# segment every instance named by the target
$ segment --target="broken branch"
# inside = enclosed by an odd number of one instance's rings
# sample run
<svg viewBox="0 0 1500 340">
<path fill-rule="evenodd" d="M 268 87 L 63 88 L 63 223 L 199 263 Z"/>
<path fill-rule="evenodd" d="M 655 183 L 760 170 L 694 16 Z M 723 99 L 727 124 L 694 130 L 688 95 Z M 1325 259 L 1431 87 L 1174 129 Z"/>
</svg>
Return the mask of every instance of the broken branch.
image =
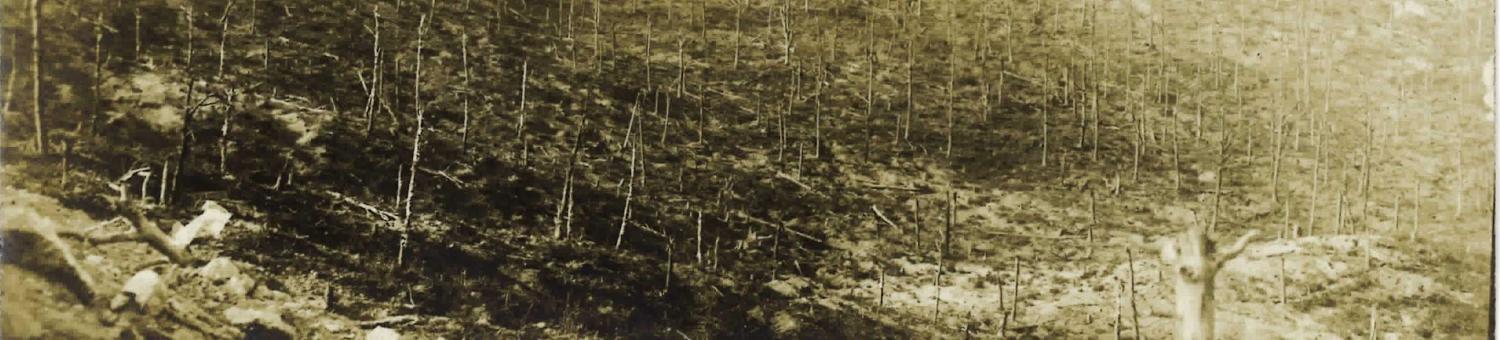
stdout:
<svg viewBox="0 0 1500 340">
<path fill-rule="evenodd" d="M 442 171 L 435 170 L 423 167 L 419 167 L 418 170 L 422 171 L 422 172 L 441 177 L 453 183 L 460 188 L 466 187 L 466 183 Z"/>
<path fill-rule="evenodd" d="M 900 228 L 883 214 L 877 207 L 872 205 L 871 208 L 879 218 L 881 220 L 894 229 L 900 230 Z"/>
<path fill-rule="evenodd" d="M 1237 257 L 1244 251 L 1249 241 L 1259 234 L 1259 230 L 1251 230 L 1242 236 L 1233 244 L 1224 250 L 1216 260 L 1216 267 Z"/>
<path fill-rule="evenodd" d="M 362 209 L 370 213 L 378 216 L 387 221 L 394 221 L 399 219 L 396 214 L 382 210 L 376 207 L 356 200 L 348 196 L 332 191 L 324 191 L 329 195 L 345 203 Z"/>
</svg>

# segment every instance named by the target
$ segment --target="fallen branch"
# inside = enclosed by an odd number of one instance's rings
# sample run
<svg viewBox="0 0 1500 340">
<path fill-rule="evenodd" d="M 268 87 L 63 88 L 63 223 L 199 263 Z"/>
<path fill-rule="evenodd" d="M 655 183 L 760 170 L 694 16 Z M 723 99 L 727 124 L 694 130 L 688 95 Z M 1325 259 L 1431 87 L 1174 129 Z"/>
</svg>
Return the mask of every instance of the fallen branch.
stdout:
<svg viewBox="0 0 1500 340">
<path fill-rule="evenodd" d="M 827 242 L 811 235 L 796 230 L 789 226 L 773 223 L 769 221 L 751 216 L 750 216 L 742 211 L 736 211 L 736 216 L 742 218 L 743 220 L 752 222 L 774 228 L 780 227 L 785 228 L 785 231 L 808 240 L 827 245 Z"/>
<path fill-rule="evenodd" d="M 90 232 L 101 229 L 105 227 L 114 223 L 124 221 L 124 216 L 118 216 L 106 221 L 97 224 L 91 227 L 84 229 L 83 233 L 84 232 Z M 76 231 L 66 230 L 60 230 L 59 233 L 60 235 L 65 234 L 75 234 L 80 233 Z"/>
<path fill-rule="evenodd" d="M 883 214 L 876 206 L 872 205 L 871 208 L 880 219 L 893 229 L 900 230 L 900 228 Z"/>
<path fill-rule="evenodd" d="M 360 327 L 374 327 L 378 326 L 383 327 L 388 327 L 400 325 L 408 325 L 419 321 L 419 317 L 412 315 L 401 315 L 397 316 L 394 316 L 373 320 L 357 322 Z"/>
<path fill-rule="evenodd" d="M 639 222 L 631 221 L 629 224 L 658 237 L 665 239 L 667 238 L 667 235 L 659 231 L 652 229 L 648 226 Z"/>
<path fill-rule="evenodd" d="M 135 226 L 135 234 L 131 237 L 118 237 L 122 241 L 138 241 L 146 243 L 164 255 L 172 262 L 176 264 L 189 264 L 192 260 L 183 248 L 175 247 L 168 235 L 161 230 L 157 223 L 146 218 L 140 208 L 126 208 L 125 218 Z"/>
<path fill-rule="evenodd" d="M 99 235 L 85 234 L 74 231 L 67 231 L 56 233 L 58 235 L 82 240 L 94 246 L 106 244 L 129 242 L 140 242 L 145 243 L 165 256 L 173 264 L 188 264 L 194 260 L 186 251 L 186 242 L 176 242 L 169 236 L 153 221 L 145 217 L 143 212 L 139 208 L 131 207 L 126 209 L 123 218 L 135 227 L 131 231 Z"/>
<path fill-rule="evenodd" d="M 783 172 L 778 171 L 774 177 L 785 180 L 794 184 L 800 187 L 805 190 L 822 197 L 828 197 L 828 196 L 818 191 L 814 188 L 808 185 L 803 183 L 789 175 Z"/>
<path fill-rule="evenodd" d="M 347 204 L 349 204 L 362 209 L 372 214 L 379 216 L 383 219 L 389 221 L 400 220 L 397 214 L 382 210 L 374 206 L 356 200 L 348 196 L 332 191 L 326 191 L 324 192 L 336 199 L 338 199 Z"/>
<path fill-rule="evenodd" d="M 419 167 L 418 170 L 432 175 L 441 177 L 453 183 L 460 188 L 464 188 L 467 184 L 463 181 L 456 178 L 444 172 L 423 167 Z"/>
<path fill-rule="evenodd" d="M 1075 239 L 1080 238 L 1077 236 L 1068 236 L 1060 235 L 1056 236 L 1044 235 L 1026 234 L 995 231 L 980 231 L 983 233 L 994 236 L 1020 237 L 1023 238 L 1049 239 L 1060 240 Z"/>
<path fill-rule="evenodd" d="M 167 314 L 181 324 L 202 334 L 215 338 L 229 339 L 238 337 L 238 331 L 218 321 L 219 318 L 212 316 L 193 304 L 185 303 L 174 298 L 169 298 L 166 305 Z"/>
</svg>

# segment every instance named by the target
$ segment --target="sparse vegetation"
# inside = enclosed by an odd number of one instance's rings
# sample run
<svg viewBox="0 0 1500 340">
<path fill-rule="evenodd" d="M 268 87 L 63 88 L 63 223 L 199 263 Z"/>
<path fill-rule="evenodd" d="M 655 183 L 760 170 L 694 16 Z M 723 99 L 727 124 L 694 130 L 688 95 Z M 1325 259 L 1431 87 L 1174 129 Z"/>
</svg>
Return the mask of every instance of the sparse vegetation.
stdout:
<svg viewBox="0 0 1500 340">
<path fill-rule="evenodd" d="M 117 338 L 122 333 L 178 339 L 279 330 L 313 338 L 356 335 L 381 327 L 416 336 L 594 338 L 853 338 L 1187 336 L 1175 327 L 1184 295 L 1207 301 L 1187 329 L 1231 339 L 1246 335 L 1483 338 L 1494 185 L 1493 109 L 1478 76 L 1493 52 L 1488 3 L 1421 1 L 1282 6 L 1251 2 L 1078 1 L 644 1 L 382 0 L 369 2 L 224 0 L 70 1 L 4 0 L 4 32 L 4 175 L 7 217 L 29 210 L 58 225 L 70 269 L 6 258 L 4 330 L 19 337 Z M 97 303 L 143 270 L 160 274 L 173 313 L 130 313 Z M 190 220 L 208 200 L 234 214 L 222 238 L 176 248 L 161 244 L 174 221 Z M 144 236 L 106 246 L 89 241 L 90 228 L 122 215 Z M 1141 255 L 1191 228 L 1192 259 L 1164 262 Z M 192 275 L 227 262 L 253 281 L 233 298 L 221 297 L 235 282 Z M 24 294 L 78 286 L 56 279 L 55 270 L 85 272 L 95 294 Z M 1224 258 L 1206 241 L 1251 232 L 1277 236 L 1238 242 Z M 287 328 L 254 316 L 259 329 L 236 321 L 244 310 L 272 310 Z"/>
</svg>

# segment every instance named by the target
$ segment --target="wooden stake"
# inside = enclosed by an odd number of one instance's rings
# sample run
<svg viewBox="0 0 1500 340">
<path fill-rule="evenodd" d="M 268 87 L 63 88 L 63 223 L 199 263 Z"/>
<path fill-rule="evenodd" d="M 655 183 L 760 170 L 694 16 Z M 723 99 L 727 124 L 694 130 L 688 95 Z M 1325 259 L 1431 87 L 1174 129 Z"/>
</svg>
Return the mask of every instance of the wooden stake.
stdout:
<svg viewBox="0 0 1500 340">
<path fill-rule="evenodd" d="M 1280 257 L 1279 275 L 1278 275 L 1280 284 L 1279 285 L 1280 296 L 1279 297 L 1279 303 L 1285 305 L 1287 301 L 1286 296 L 1287 289 L 1286 264 L 1285 254 Z"/>
</svg>

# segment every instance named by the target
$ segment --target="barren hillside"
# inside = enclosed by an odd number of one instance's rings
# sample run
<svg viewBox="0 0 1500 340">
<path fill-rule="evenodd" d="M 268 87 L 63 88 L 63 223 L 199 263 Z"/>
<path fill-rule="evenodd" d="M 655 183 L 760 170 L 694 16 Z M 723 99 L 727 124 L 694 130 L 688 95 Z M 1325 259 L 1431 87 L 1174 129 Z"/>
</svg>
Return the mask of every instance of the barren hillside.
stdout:
<svg viewBox="0 0 1500 340">
<path fill-rule="evenodd" d="M 1176 280 L 1207 278 L 1211 328 L 1222 339 L 1485 338 L 1489 327 L 1494 191 L 1493 4 L 1476 1 L 1083 1 L 409 0 L 347 1 L 269 0 L 4 0 L 0 71 L 5 71 L 0 222 L 5 234 L 0 333 L 7 338 L 659 338 L 1167 338 L 1183 332 Z M 1162 257 L 1165 244 L 1183 249 L 1190 228 L 1219 242 L 1217 269 L 1199 273 Z"/>
</svg>

